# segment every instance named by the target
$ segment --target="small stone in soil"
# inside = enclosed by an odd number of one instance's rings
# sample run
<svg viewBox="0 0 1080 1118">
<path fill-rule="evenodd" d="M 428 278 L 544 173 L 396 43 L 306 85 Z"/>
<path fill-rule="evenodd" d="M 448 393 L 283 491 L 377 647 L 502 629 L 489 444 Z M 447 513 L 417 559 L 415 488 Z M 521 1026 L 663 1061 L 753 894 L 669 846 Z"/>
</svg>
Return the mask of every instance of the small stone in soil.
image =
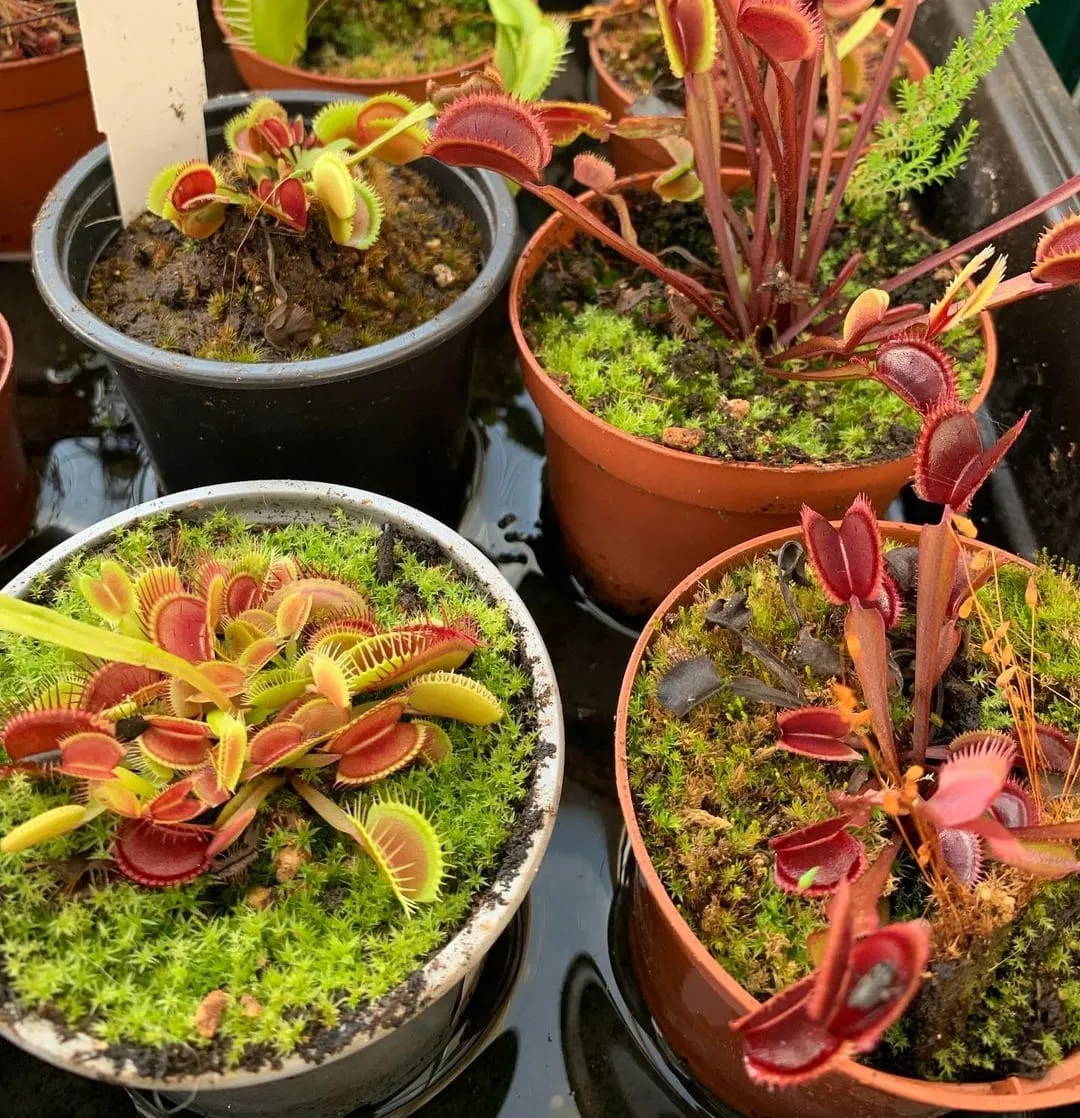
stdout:
<svg viewBox="0 0 1080 1118">
<path fill-rule="evenodd" d="M 704 432 L 689 428 L 676 427 L 672 426 L 664 429 L 662 436 L 662 444 L 669 448 L 684 451 L 690 451 L 697 447 L 704 440 Z"/>
</svg>

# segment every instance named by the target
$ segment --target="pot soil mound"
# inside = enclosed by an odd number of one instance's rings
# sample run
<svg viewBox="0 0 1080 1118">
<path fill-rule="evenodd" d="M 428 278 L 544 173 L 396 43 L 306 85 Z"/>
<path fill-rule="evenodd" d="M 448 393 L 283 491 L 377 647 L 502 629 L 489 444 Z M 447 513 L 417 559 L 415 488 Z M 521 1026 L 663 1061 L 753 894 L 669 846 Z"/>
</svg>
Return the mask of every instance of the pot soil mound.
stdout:
<svg viewBox="0 0 1080 1118">
<path fill-rule="evenodd" d="M 397 336 L 425 322 L 453 303 L 471 285 L 481 266 L 480 230 L 459 206 L 444 201 L 427 178 L 408 168 L 388 168 L 381 165 L 368 166 L 369 177 L 384 200 L 386 211 L 379 240 L 364 252 L 335 244 L 319 211 L 313 210 L 303 236 L 245 216 L 238 207 L 230 207 L 223 228 L 205 241 L 187 238 L 167 222 L 147 213 L 110 242 L 91 275 L 87 305 L 97 316 L 131 337 L 163 349 L 205 359 L 232 362 L 311 359 L 356 351 Z M 271 332 L 279 348 L 267 341 L 267 320 L 279 302 L 270 274 L 267 233 L 273 246 L 274 270 L 290 304 L 313 313 L 317 332 L 304 344 Z"/>
<path fill-rule="evenodd" d="M 309 29 L 308 46 L 299 64 L 304 68 L 336 77 L 360 79 L 382 79 L 408 77 L 470 63 L 494 48 L 494 27 L 486 0 L 360 0 L 329 0 L 315 12 Z"/>
<path fill-rule="evenodd" d="M 522 311 L 527 341 L 550 376 L 581 405 L 606 422 L 630 434 L 711 458 L 789 466 L 804 463 L 870 464 L 911 454 L 920 422 L 917 413 L 879 383 L 869 379 L 834 382 L 787 382 L 770 375 L 749 343 L 733 342 L 707 321 L 673 313 L 662 284 L 592 238 L 579 233 L 569 247 L 553 254 L 536 274 L 526 294 Z M 924 258 L 941 244 L 918 225 L 906 202 L 869 225 L 840 218 L 822 262 L 821 284 L 828 284 L 855 250 L 864 253 L 864 262 L 845 291 L 849 298 Z M 720 283 L 715 245 L 702 205 L 663 202 L 649 191 L 627 196 L 641 245 L 714 288 Z M 960 398 L 972 397 L 984 373 L 985 351 L 977 324 L 950 333 L 945 343 L 957 367 Z M 894 305 L 915 300 L 927 304 L 942 293 L 945 277 L 935 274 L 893 295 Z"/>
<path fill-rule="evenodd" d="M 776 706 L 753 698 L 747 683 L 775 688 L 784 670 L 799 681 L 808 705 L 828 705 L 843 642 L 843 610 L 829 604 L 815 583 L 789 587 L 803 628 L 784 603 L 774 554 L 737 569 L 701 589 L 691 604 L 665 617 L 636 677 L 628 709 L 628 770 L 639 826 L 652 863 L 696 937 L 737 982 L 762 1001 L 803 977 L 814 967 L 807 942 L 825 927 L 828 899 L 781 891 L 775 884 L 769 838 L 834 815 L 830 790 L 856 791 L 869 776 L 866 764 L 827 764 L 770 749 L 777 741 Z M 887 894 L 893 922 L 926 916 L 935 927 L 934 952 L 919 994 L 867 1062 L 894 1073 L 952 1082 L 1040 1075 L 1080 1045 L 1080 877 L 1047 882 L 988 861 L 979 884 L 957 892 L 954 902 L 964 914 L 962 934 L 945 926 L 918 869 L 905 851 L 897 861 Z M 1034 635 L 1034 693 L 1037 718 L 1075 736 L 1080 727 L 1080 589 L 1075 569 L 1039 567 L 1035 627 L 1025 599 L 1028 571 L 1004 565 L 978 597 L 992 625 L 1003 619 L 1011 632 Z M 1004 696 L 995 686 L 997 670 L 983 649 L 983 622 L 972 620 L 961 652 L 937 688 L 931 744 L 943 744 L 968 729 L 1007 729 L 1013 722 Z M 683 718 L 660 703 L 660 684 L 689 659 L 709 659 L 721 679 L 719 691 Z M 904 616 L 888 638 L 904 683 L 892 706 L 901 750 L 909 745 L 915 618 L 909 591 Z M 748 597 L 747 642 L 708 618 L 743 591 Z M 887 821 L 877 812 L 870 826 L 859 831 L 871 862 L 887 833 Z M 1075 800 L 1047 802 L 1054 818 L 1076 818 Z"/>
</svg>

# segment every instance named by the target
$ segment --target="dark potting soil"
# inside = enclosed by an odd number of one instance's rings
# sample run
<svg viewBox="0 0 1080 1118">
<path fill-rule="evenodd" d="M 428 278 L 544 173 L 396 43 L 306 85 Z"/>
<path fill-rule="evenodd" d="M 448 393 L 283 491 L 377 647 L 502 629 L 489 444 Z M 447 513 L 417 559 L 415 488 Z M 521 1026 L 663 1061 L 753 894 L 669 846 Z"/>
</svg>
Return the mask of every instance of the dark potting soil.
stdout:
<svg viewBox="0 0 1080 1118">
<path fill-rule="evenodd" d="M 313 208 L 303 236 L 247 217 L 237 207 L 230 207 L 223 227 L 205 241 L 187 238 L 167 222 L 146 213 L 110 242 L 91 275 L 87 305 L 95 314 L 130 337 L 169 351 L 220 361 L 302 360 L 351 352 L 392 338 L 426 322 L 455 301 L 472 284 L 481 266 L 480 230 L 459 206 L 444 201 L 427 178 L 409 168 L 367 167 L 386 209 L 379 241 L 363 252 L 333 242 L 321 213 Z M 306 343 L 267 328 L 268 318 L 280 303 L 270 272 L 267 235 L 273 246 L 274 271 L 290 305 L 314 315 L 315 333 Z"/>
<path fill-rule="evenodd" d="M 651 94 L 681 111 L 685 109 L 685 85 L 672 75 L 654 6 L 650 4 L 636 11 L 604 21 L 597 35 L 597 43 L 602 61 L 614 79 L 635 97 Z M 863 102 L 867 90 L 877 74 L 885 47 L 885 38 L 873 34 L 853 51 L 845 70 L 845 94 L 842 114 L 845 121 L 839 133 L 841 143 L 850 132 L 854 110 Z M 725 116 L 726 139 L 736 142 L 743 141 L 735 117 Z M 820 107 L 824 112 L 825 102 L 823 87 Z M 730 103 L 728 99 L 721 98 L 721 104 Z"/>
<path fill-rule="evenodd" d="M 767 461 L 776 466 L 833 462 L 868 464 L 910 454 L 920 425 L 918 415 L 875 381 L 793 382 L 770 376 L 751 343 L 733 341 L 700 319 L 692 331 L 671 309 L 661 283 L 591 237 L 579 233 L 568 247 L 552 254 L 536 274 L 523 301 L 523 319 L 529 344 L 556 383 L 597 416 L 629 433 L 703 456 L 736 461 Z M 831 280 L 854 251 L 863 252 L 863 262 L 847 290 L 849 296 L 921 260 L 942 245 L 919 225 L 908 203 L 902 203 L 869 226 L 840 218 L 822 260 L 821 283 Z M 665 203 L 649 191 L 627 196 L 641 245 L 713 288 L 720 284 L 715 243 L 701 204 Z M 974 328 L 949 335 L 948 349 L 957 367 L 961 397 L 970 397 L 983 375 L 985 355 L 981 334 Z M 894 306 L 914 300 L 926 304 L 940 296 L 949 272 L 930 275 L 893 295 Z M 691 427 L 695 442 L 685 446 L 669 439 Z M 597 307 L 608 313 L 598 321 L 593 313 Z"/>
</svg>

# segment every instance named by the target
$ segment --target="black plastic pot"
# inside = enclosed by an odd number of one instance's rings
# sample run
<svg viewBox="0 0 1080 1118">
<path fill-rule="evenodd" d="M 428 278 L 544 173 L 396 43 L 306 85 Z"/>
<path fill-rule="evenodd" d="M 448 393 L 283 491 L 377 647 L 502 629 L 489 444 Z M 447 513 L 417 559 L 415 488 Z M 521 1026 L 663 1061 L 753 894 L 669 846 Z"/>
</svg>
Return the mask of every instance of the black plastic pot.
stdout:
<svg viewBox="0 0 1080 1118">
<path fill-rule="evenodd" d="M 63 325 L 81 341 L 101 352 L 117 375 L 126 401 L 166 491 L 278 475 L 357 486 L 392 496 L 448 520 L 453 518 L 464 494 L 469 397 L 480 318 L 504 290 L 513 263 L 517 222 L 513 200 L 502 178 L 484 172 L 466 173 L 426 159 L 411 165 L 434 183 L 442 196 L 466 210 L 481 230 L 485 262 L 477 279 L 458 300 L 428 322 L 386 342 L 344 355 L 302 362 L 237 364 L 199 359 L 162 350 L 127 337 L 92 314 L 82 302 L 94 263 L 120 226 L 107 148 L 103 144 L 82 159 L 59 181 L 40 211 L 34 230 L 32 256 L 34 274 L 44 300 Z M 211 99 L 205 110 L 211 155 L 222 149 L 223 124 L 250 101 L 249 94 Z M 332 96 L 288 91 L 270 93 L 290 111 L 308 117 Z"/>
</svg>

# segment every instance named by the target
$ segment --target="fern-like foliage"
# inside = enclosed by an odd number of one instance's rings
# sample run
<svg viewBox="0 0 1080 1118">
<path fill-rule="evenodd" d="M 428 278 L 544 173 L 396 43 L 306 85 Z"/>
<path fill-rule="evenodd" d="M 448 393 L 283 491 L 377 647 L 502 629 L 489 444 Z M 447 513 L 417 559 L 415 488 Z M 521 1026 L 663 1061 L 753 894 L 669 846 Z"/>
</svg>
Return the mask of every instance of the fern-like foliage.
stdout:
<svg viewBox="0 0 1080 1118">
<path fill-rule="evenodd" d="M 845 195 L 860 216 L 866 217 L 881 211 L 891 200 L 952 178 L 964 164 L 979 125 L 975 119 L 965 122 L 950 143 L 946 139 L 981 80 L 990 72 L 1007 46 L 1013 41 L 1023 13 L 1036 0 L 997 0 L 987 9 L 976 14 L 970 38 L 958 38 L 945 61 L 920 82 L 903 81 L 896 98 L 899 115 L 880 124 L 878 134 L 857 167 Z"/>
</svg>

